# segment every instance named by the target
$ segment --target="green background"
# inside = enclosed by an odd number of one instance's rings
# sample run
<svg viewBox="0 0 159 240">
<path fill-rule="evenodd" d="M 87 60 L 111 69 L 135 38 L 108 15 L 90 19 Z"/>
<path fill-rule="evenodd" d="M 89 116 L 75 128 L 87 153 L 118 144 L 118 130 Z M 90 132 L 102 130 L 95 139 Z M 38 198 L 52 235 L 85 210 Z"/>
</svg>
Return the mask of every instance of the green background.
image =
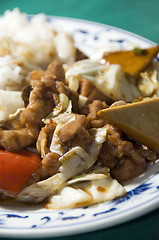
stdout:
<svg viewBox="0 0 159 240">
<path fill-rule="evenodd" d="M 30 14 L 36 14 L 40 12 L 43 12 L 47 14 L 52 15 L 70 17 L 88 20 L 99 22 L 125 29 L 140 35 L 158 43 L 159 43 L 159 0 L 0 0 L 0 15 L 7 9 L 12 9 L 18 6 L 21 10 L 26 12 Z"/>
<path fill-rule="evenodd" d="M 42 12 L 49 15 L 63 16 L 93 21 L 110 25 L 124 29 L 140 35 L 159 44 L 159 0 L 89 0 L 0 0 L 0 14 L 3 14 L 5 10 L 17 7 L 23 12 L 30 14 L 36 14 Z M 114 240 L 159 240 L 159 209 L 137 219 L 115 227 L 96 232 L 69 237 L 58 238 L 58 240 L 107 240 L 105 239 Z"/>
</svg>

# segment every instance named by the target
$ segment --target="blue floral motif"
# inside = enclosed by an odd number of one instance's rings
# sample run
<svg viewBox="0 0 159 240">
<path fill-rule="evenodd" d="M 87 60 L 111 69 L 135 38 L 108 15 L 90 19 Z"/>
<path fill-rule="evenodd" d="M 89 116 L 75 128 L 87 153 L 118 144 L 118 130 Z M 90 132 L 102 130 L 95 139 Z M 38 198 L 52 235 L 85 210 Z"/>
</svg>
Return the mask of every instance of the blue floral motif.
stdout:
<svg viewBox="0 0 159 240">
<path fill-rule="evenodd" d="M 109 39 L 109 42 L 113 42 L 121 44 L 122 43 L 128 40 L 124 39 Z"/>
<path fill-rule="evenodd" d="M 6 216 L 8 218 L 24 218 L 22 219 L 27 218 L 30 217 L 28 215 L 24 216 L 19 215 L 15 214 L 1 214 L 0 216 Z"/>
<path fill-rule="evenodd" d="M 107 32 L 112 30 L 109 28 L 103 28 L 102 30 L 98 31 L 93 35 L 93 39 L 96 41 L 97 41 L 99 40 L 100 42 L 101 34 L 103 34 L 103 32 Z"/>
<path fill-rule="evenodd" d="M 85 42 L 91 39 L 94 41 L 100 41 L 100 40 L 102 37 L 103 32 L 107 32 L 111 30 L 110 28 L 102 28 L 102 29 L 94 33 L 90 32 L 86 30 L 81 29 L 77 29 L 73 32 L 74 38 L 76 35 L 76 38 L 80 37 L 80 40 L 84 42 Z"/>
<path fill-rule="evenodd" d="M 153 183 L 144 183 L 139 186 L 128 192 L 127 193 L 125 197 L 120 197 L 116 199 L 111 201 L 112 202 L 116 205 L 122 203 L 131 199 L 134 195 L 138 195 L 150 189 L 152 184 Z"/>
<path fill-rule="evenodd" d="M 29 217 L 28 215 L 24 216 L 19 215 L 15 214 L 1 214 L 0 217 L 1 217 L 0 220 L 0 226 L 4 226 L 3 225 L 5 226 L 6 225 L 6 221 L 4 220 L 11 218 L 26 219 L 30 218 Z"/>
<path fill-rule="evenodd" d="M 82 34 L 89 34 L 89 32 L 88 31 L 79 29 L 80 30 L 75 30 L 78 32 Z"/>
<path fill-rule="evenodd" d="M 43 216 L 40 220 L 42 221 L 39 225 L 32 225 L 31 228 L 41 227 L 42 226 L 49 222 L 51 219 L 50 217 L 46 216 L 44 218 Z M 43 221 L 43 220 L 44 220 L 45 221 Z"/>
<path fill-rule="evenodd" d="M 85 216 L 85 214 L 83 214 L 79 216 L 70 216 L 61 218 L 61 220 L 65 220 L 63 221 L 68 220 L 78 219 Z"/>
<path fill-rule="evenodd" d="M 93 217 L 103 214 L 105 214 L 113 211 L 117 209 L 113 207 L 114 208 L 111 208 L 108 210 L 100 212 L 93 214 Z"/>
<path fill-rule="evenodd" d="M 126 39 L 109 39 L 109 42 L 112 43 L 117 43 L 118 44 L 120 49 L 124 49 L 124 46 L 125 42 L 129 41 Z"/>
<path fill-rule="evenodd" d="M 82 29 L 77 29 L 73 32 L 74 38 L 79 39 L 80 39 L 81 42 L 83 42 L 87 41 L 87 37 L 91 34 L 89 32 Z"/>
</svg>

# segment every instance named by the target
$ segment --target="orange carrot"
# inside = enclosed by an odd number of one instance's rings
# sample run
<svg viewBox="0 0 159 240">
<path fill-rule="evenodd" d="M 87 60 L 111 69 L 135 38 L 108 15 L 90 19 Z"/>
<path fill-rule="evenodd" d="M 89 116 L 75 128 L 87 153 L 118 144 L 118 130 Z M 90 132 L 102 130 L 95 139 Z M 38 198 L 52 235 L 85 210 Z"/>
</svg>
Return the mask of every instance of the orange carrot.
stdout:
<svg viewBox="0 0 159 240">
<path fill-rule="evenodd" d="M 26 150 L 21 150 L 20 152 L 16 153 L 9 152 L 1 150 L 0 151 L 0 189 L 1 189 L 5 190 L 14 194 L 17 194 L 22 190 L 25 183 L 31 174 L 33 174 L 37 170 L 41 163 L 41 161 L 40 157 L 36 154 Z"/>
</svg>

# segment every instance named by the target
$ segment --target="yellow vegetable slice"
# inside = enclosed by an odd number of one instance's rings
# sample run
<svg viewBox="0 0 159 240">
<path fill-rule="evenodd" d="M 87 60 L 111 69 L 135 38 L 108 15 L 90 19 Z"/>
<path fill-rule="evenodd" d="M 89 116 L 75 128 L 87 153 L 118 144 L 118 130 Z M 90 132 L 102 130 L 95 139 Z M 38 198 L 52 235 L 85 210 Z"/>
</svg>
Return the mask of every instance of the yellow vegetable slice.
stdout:
<svg viewBox="0 0 159 240">
<path fill-rule="evenodd" d="M 131 51 L 121 51 L 109 52 L 105 52 L 103 56 L 104 59 L 111 64 L 119 64 L 122 68 L 125 73 L 131 75 L 132 77 L 136 77 L 139 73 L 145 70 L 147 66 L 151 63 L 152 59 L 156 56 L 159 51 L 159 45 L 157 45 L 150 48 L 144 49 L 139 49 L 137 48 Z"/>
<path fill-rule="evenodd" d="M 156 99 L 150 99 L 134 103 L 124 105 L 105 109 L 98 112 L 98 115 L 100 118 L 108 120 L 111 123 L 115 124 L 119 126 L 121 130 L 129 136 L 145 145 L 154 150 L 159 151 L 159 98 L 154 98 Z"/>
</svg>

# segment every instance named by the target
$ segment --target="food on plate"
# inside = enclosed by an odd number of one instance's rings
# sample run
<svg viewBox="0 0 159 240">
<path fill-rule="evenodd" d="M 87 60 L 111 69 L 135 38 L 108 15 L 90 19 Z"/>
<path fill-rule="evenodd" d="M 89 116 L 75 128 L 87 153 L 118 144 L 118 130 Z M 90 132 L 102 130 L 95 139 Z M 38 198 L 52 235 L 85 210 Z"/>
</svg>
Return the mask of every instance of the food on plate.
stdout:
<svg viewBox="0 0 159 240">
<path fill-rule="evenodd" d="M 115 107 L 105 109 L 98 112 L 98 116 L 101 118 L 108 120 L 109 122 L 113 124 L 117 124 L 122 131 L 129 136 L 138 141 L 142 143 L 152 149 L 159 151 L 159 124 L 158 120 L 159 114 L 159 98 L 154 98 L 152 99 L 147 99 L 143 101 L 136 102 L 129 104 L 125 104 L 118 106 L 113 106 Z"/>
<path fill-rule="evenodd" d="M 111 64 L 119 64 L 122 68 L 124 72 L 132 76 L 132 77 L 136 77 L 147 68 L 147 67 L 152 61 L 152 60 L 156 55 L 159 51 L 159 46 L 153 46 L 152 48 L 146 49 L 135 48 L 134 50 L 124 51 L 116 51 L 109 53 L 111 52 L 106 53 L 106 51 L 103 56 L 104 59 Z"/>
<path fill-rule="evenodd" d="M 10 192 L 14 194 L 18 194 L 22 190 L 25 183 L 29 176 L 35 172 L 36 172 L 39 167 L 41 163 L 41 159 L 38 155 L 26 150 L 21 150 L 18 154 L 16 153 L 9 152 L 0 150 L 0 173 L 1 171 L 0 178 L 0 188 L 1 188 Z"/>
<path fill-rule="evenodd" d="M 158 46 L 144 49 L 104 53 L 101 59 L 94 59 L 81 50 L 77 48 L 72 36 L 57 27 L 42 14 L 32 17 L 28 20 L 27 16 L 16 9 L 12 11 L 7 11 L 0 20 L 0 135 L 0 199 L 9 197 L 21 202 L 37 204 L 45 202 L 48 209 L 72 208 L 108 201 L 126 194 L 124 183 L 144 173 L 150 162 L 154 163 L 158 157 L 158 138 L 148 138 L 146 129 L 155 131 L 156 127 L 149 128 L 152 117 L 158 125 L 157 113 L 156 109 L 159 95 L 158 72 L 158 61 L 156 57 L 158 52 Z M 124 64 L 128 66 L 129 59 L 133 61 L 133 73 L 127 74 L 123 65 L 123 58 L 128 60 Z M 109 60 L 117 54 L 119 61 L 115 62 Z M 128 115 L 133 123 L 127 128 Z M 142 125 L 143 128 L 135 129 L 135 123 Z M 142 107 L 145 120 L 139 111 Z M 150 119 L 146 112 L 148 111 L 152 114 Z"/>
</svg>

